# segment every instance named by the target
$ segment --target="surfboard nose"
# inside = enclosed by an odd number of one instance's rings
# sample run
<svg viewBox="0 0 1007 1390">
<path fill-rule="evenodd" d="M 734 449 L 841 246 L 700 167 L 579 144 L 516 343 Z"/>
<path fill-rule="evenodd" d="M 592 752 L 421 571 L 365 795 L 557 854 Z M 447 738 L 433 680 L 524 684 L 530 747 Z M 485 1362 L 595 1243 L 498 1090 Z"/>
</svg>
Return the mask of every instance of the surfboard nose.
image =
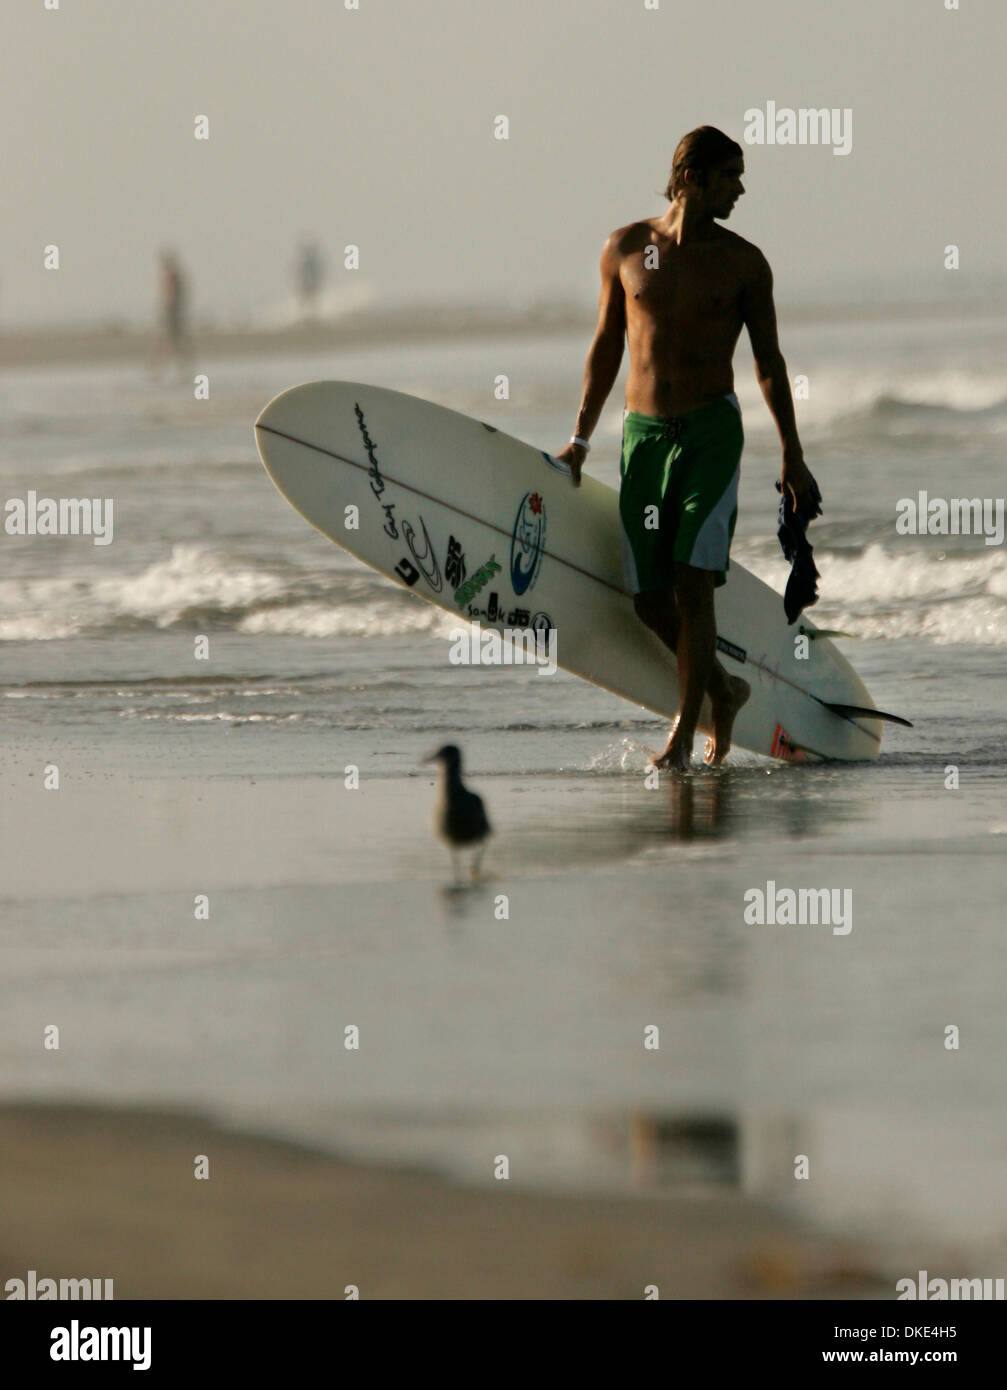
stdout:
<svg viewBox="0 0 1007 1390">
<path fill-rule="evenodd" d="M 268 427 L 279 430 L 287 428 L 296 433 L 296 426 L 304 424 L 306 419 L 310 421 L 328 419 L 334 412 L 336 406 L 345 402 L 345 387 L 353 388 L 357 383 L 336 383 L 324 380 L 315 380 L 297 384 L 282 391 L 272 398 L 261 410 L 254 424 L 256 430 Z"/>
</svg>

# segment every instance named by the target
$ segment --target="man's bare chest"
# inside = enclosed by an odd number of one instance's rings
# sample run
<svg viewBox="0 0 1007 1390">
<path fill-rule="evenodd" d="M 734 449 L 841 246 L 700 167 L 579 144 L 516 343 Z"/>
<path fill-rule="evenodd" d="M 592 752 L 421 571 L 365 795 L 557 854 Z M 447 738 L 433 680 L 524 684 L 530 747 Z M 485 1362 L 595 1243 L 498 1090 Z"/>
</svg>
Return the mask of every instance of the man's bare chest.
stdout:
<svg viewBox="0 0 1007 1390">
<path fill-rule="evenodd" d="M 654 247 L 650 252 L 627 257 L 621 268 L 621 278 L 629 311 L 661 319 L 678 321 L 705 318 L 733 319 L 741 311 L 742 283 L 735 267 L 723 259 L 710 256 L 686 261 L 669 256 L 662 257 Z"/>
</svg>

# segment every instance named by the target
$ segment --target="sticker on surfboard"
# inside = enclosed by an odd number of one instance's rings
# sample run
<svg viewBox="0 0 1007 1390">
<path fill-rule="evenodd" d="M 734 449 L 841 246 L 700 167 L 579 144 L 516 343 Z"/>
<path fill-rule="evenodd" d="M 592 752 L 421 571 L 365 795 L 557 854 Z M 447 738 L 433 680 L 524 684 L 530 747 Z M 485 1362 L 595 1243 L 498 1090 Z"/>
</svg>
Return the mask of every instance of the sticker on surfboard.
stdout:
<svg viewBox="0 0 1007 1390">
<path fill-rule="evenodd" d="M 534 586 L 540 569 L 544 552 L 546 527 L 546 510 L 544 501 L 539 491 L 530 491 L 525 493 L 519 506 L 512 530 L 510 558 L 510 574 L 514 594 L 520 597 Z"/>
<path fill-rule="evenodd" d="M 799 762 L 808 762 L 807 756 L 801 748 L 794 745 L 790 737 L 778 722 L 777 723 L 772 744 L 771 755 L 783 760 Z"/>
</svg>

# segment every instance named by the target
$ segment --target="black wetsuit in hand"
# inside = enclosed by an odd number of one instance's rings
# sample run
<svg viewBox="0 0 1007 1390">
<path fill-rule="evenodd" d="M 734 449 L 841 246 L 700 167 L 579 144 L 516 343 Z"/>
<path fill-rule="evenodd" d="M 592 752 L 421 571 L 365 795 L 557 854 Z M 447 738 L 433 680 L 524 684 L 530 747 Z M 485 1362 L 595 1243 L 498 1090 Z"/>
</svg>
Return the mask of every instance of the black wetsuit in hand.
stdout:
<svg viewBox="0 0 1007 1390">
<path fill-rule="evenodd" d="M 811 521 L 822 514 L 820 490 L 812 479 L 809 506 L 795 507 L 790 493 L 783 490 L 781 481 L 777 480 L 776 487 L 781 496 L 779 510 L 778 537 L 786 559 L 793 564 L 784 595 L 784 605 L 788 623 L 793 623 L 804 609 L 818 602 L 817 582 L 820 576 L 814 563 L 812 547 L 806 538 L 806 528 Z"/>
</svg>

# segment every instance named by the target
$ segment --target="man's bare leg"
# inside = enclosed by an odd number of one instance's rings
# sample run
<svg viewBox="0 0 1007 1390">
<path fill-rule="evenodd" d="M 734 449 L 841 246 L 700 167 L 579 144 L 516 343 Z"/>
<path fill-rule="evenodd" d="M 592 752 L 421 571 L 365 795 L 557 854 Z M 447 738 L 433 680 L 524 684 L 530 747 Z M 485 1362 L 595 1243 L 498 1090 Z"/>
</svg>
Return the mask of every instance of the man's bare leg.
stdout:
<svg viewBox="0 0 1007 1390">
<path fill-rule="evenodd" d="M 735 716 L 750 695 L 749 684 L 738 677 L 730 676 L 716 656 L 716 633 L 714 624 L 712 664 L 705 693 L 709 695 L 713 719 L 708 723 L 702 719 L 702 698 L 694 727 L 711 735 L 706 744 L 705 761 L 711 765 L 719 765 L 730 750 L 730 738 Z M 637 614 L 677 656 L 681 622 L 674 590 L 669 589 L 636 595 L 634 603 Z M 656 765 L 660 767 L 687 766 L 692 744 L 692 737 L 686 742 L 683 736 L 676 744 L 676 735 L 680 726 L 682 701 L 680 698 L 680 711 L 670 731 L 667 748 Z M 680 566 L 694 575 L 701 576 L 706 572 Z M 684 765 L 681 761 L 682 744 L 686 749 Z M 712 575 L 710 575 L 710 602 L 712 608 Z M 680 682 L 684 696 L 684 684 L 680 667 Z"/>
<path fill-rule="evenodd" d="M 733 727 L 736 716 L 751 694 L 751 686 L 740 677 L 725 674 L 728 687 L 722 698 L 713 700 L 713 735 L 707 739 L 704 750 L 704 761 L 711 766 L 720 766 L 730 750 Z"/>
<path fill-rule="evenodd" d="M 713 597 L 714 575 L 677 562 L 675 568 L 675 593 L 679 624 L 677 651 L 679 679 L 679 706 L 678 717 L 665 752 L 655 765 L 673 770 L 686 770 L 690 763 L 693 741 L 704 695 L 710 683 L 716 658 L 716 634 Z"/>
</svg>

